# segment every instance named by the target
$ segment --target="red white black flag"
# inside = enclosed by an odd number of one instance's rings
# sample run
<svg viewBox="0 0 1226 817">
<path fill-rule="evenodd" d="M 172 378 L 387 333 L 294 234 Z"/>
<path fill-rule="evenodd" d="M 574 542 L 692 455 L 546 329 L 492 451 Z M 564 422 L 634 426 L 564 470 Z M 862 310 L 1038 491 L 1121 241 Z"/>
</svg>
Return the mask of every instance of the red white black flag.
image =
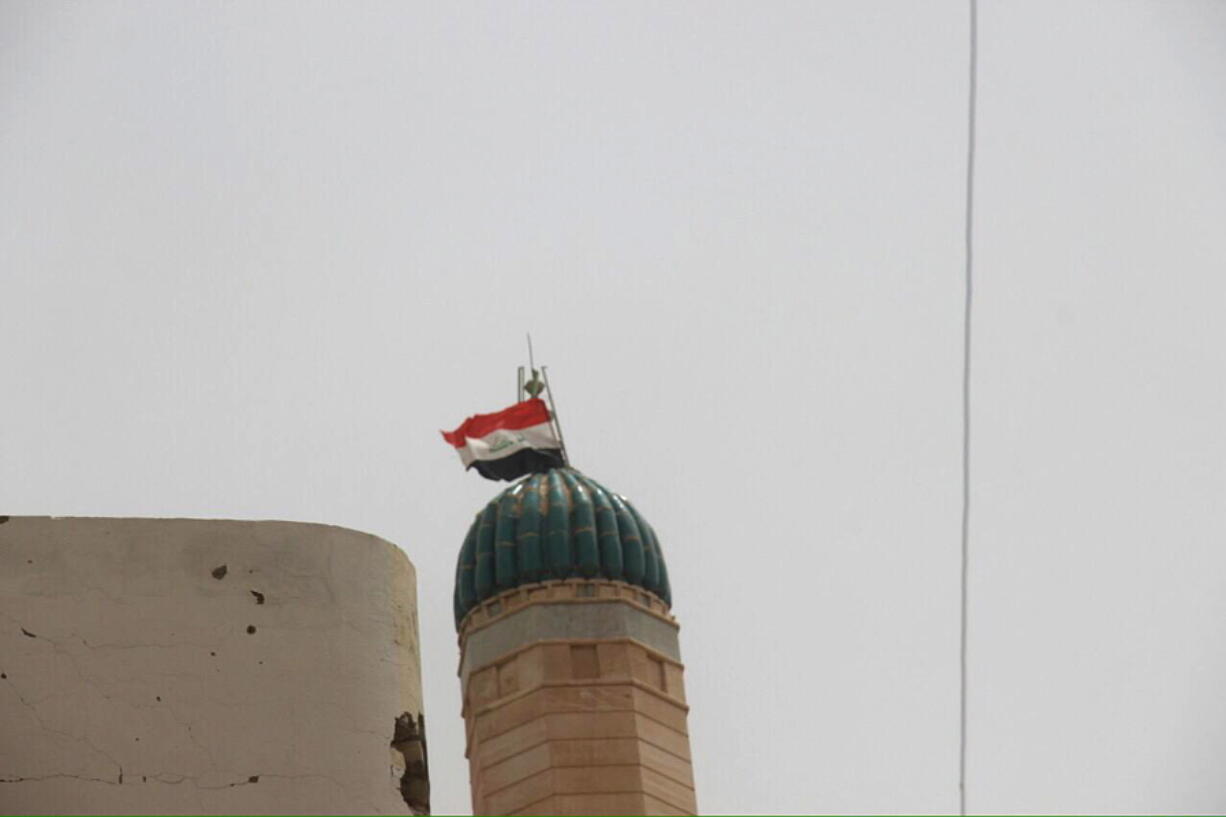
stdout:
<svg viewBox="0 0 1226 817">
<path fill-rule="evenodd" d="M 533 398 L 516 404 L 497 413 L 473 415 L 452 432 L 442 432 L 444 439 L 455 448 L 466 468 L 476 468 L 481 475 L 492 480 L 512 480 L 529 473 L 541 472 L 563 465 L 560 442 L 554 430 L 549 412 L 543 400 Z"/>
</svg>

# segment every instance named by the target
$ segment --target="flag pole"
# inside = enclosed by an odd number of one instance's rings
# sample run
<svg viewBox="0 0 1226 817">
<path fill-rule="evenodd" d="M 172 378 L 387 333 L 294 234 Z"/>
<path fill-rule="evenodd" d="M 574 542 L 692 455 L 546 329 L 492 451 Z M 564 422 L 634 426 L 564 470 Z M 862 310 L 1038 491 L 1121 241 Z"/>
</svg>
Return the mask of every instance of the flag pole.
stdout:
<svg viewBox="0 0 1226 817">
<path fill-rule="evenodd" d="M 569 468 L 569 459 L 568 454 L 555 405 L 553 393 L 550 385 L 546 366 L 542 366 L 540 371 L 544 380 L 545 390 L 548 396 L 550 411 L 555 430 L 558 436 L 564 465 Z"/>
</svg>

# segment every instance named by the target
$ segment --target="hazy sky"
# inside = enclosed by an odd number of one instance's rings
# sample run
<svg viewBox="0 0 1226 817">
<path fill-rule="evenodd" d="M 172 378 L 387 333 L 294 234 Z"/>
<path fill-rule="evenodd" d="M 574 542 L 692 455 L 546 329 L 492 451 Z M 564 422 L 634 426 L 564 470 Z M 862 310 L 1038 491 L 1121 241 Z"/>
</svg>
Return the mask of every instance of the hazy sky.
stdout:
<svg viewBox="0 0 1226 817">
<path fill-rule="evenodd" d="M 956 808 L 962 313 L 968 14 L 966 2 L 651 3 L 0 2 L 0 499 L 7 514 L 271 518 L 336 523 L 398 542 L 417 566 L 434 807 L 439 814 L 469 810 L 451 597 L 456 553 L 472 516 L 500 487 L 465 472 L 437 430 L 510 403 L 528 329 L 550 371 L 573 463 L 634 502 L 658 531 L 668 560 L 687 671 L 698 800 L 705 812 L 947 812 Z M 1000 2 L 981 2 L 973 440 L 969 806 L 973 811 L 1216 812 L 1226 811 L 1226 212 L 1226 2 Z"/>
</svg>

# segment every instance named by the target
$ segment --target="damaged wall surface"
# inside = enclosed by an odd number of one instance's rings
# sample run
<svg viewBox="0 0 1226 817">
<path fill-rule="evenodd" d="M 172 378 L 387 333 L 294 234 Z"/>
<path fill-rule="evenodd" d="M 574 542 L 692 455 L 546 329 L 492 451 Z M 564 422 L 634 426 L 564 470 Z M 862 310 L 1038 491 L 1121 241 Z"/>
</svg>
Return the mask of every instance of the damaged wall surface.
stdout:
<svg viewBox="0 0 1226 817">
<path fill-rule="evenodd" d="M 414 567 L 398 548 L 374 536 L 331 526 L 286 522 L 0 517 L 0 813 L 402 814 L 428 811 L 428 783 L 421 695 Z"/>
</svg>

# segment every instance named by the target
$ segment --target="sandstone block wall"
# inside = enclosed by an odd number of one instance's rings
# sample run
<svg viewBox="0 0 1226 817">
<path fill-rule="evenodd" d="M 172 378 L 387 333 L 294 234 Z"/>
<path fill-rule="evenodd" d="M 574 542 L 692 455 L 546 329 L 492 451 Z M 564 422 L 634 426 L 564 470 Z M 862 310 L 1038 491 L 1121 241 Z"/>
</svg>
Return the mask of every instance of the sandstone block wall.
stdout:
<svg viewBox="0 0 1226 817">
<path fill-rule="evenodd" d="M 413 566 L 398 548 L 373 536 L 330 526 L 280 522 L 12 517 L 0 521 L 0 813 L 282 814 L 363 813 L 404 814 L 425 808 L 428 799 Z"/>
<path fill-rule="evenodd" d="M 692 814 L 696 812 L 682 667 L 676 652 L 676 626 L 658 601 L 634 589 L 612 582 L 559 582 L 551 586 L 522 588 L 503 595 L 466 622 L 462 677 L 474 814 Z M 501 644 L 507 649 L 491 657 L 491 644 Z M 479 663 L 468 660 L 475 651 L 489 659 Z M 599 637 L 582 637 L 582 630 L 600 630 Z M 531 632 L 522 626 L 525 619 L 535 622 Z"/>
</svg>

